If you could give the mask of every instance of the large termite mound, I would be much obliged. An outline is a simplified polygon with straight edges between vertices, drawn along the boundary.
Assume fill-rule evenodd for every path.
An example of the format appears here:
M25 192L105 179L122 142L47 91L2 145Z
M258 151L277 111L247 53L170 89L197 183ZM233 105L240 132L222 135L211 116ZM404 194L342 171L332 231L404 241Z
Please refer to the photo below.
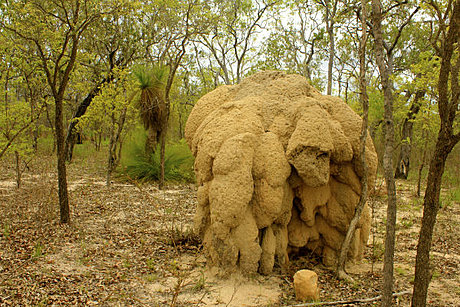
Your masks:
M333 265L360 196L363 171L360 165L360 135L362 120L351 108L338 98L322 95L301 76L272 71L257 73L234 86L222 86L202 97L193 108L186 125L186 139L195 157L195 169L198 187L197 195L198 205L195 217L195 228L202 238L208 262L212 266L218 266L226 271L238 269L248 273L258 271L263 274L270 274L275 264L284 265L288 260L288 254L307 249L320 255L324 264ZM370 222L369 208L365 208L355 233L348 259L355 260L361 257L369 234ZM376 170L377 158L372 139L367 138L366 159L369 171L369 186L373 186Z

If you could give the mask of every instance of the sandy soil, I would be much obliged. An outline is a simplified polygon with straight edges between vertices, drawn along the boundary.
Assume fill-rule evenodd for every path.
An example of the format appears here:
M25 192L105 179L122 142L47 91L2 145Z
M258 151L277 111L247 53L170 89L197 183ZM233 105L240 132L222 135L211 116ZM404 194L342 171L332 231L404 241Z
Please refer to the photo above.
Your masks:
M298 269L312 269L319 274L321 301L329 301L378 296L382 276L382 270L385 209L384 194L380 187L372 197L370 203L374 209L373 224L373 236L369 241L365 257L361 263L349 266L348 270L355 282L337 281L328 269L319 264L319 260L306 251L304 256L292 259L289 268L285 270L277 269L272 276L246 276L232 275L225 279L218 278L215 270L207 269L200 241L192 232L192 219L196 203L195 189L194 185L170 185L164 192L149 184L142 185L117 181L109 188L105 186L103 168L89 163L74 163L69 166L69 186L72 214L71 225L60 225L58 221L56 175L42 163L37 172L24 175L22 189L16 189L12 170L7 166L2 166L4 171L0 183L0 306L32 305L39 306L51 305L110 306L284 306L296 304L291 278ZM429 306L460 306L460 240L458 236L460 228L460 207L458 203L448 203L440 211L433 246L433 276L428 299ZM395 291L410 290L412 286L416 247L422 211L422 200L413 196L414 187L410 183L398 182L398 208L397 251L395 257ZM410 297L406 295L397 299L399 306L409 306Z

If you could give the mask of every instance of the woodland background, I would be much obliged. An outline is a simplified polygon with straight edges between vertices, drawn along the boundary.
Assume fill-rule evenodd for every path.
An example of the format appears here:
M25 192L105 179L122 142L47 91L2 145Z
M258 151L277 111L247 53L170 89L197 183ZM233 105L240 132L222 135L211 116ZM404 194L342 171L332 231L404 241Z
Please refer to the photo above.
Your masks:
M379 156L379 178L389 186L393 177L411 186L411 196L419 202L424 193L430 161L437 160L438 133L446 122L441 116L450 117L452 147L444 157L446 161L441 174L444 189L436 207L457 206L460 201L460 147L455 145L459 138L458 95L458 26L458 1L381 1L317 0L301 1L287 0L187 1L171 0L135 1L111 0L34 1L0 0L0 160L4 171L1 179L8 182L14 180L17 190L14 197L27 195L28 186L34 182L51 189L47 202L54 213L51 218L64 224L79 217L76 195L69 197L67 179L104 178L106 186L123 181L141 187L143 181L159 181L161 188L172 183L193 182L193 158L183 139L186 120L195 102L206 93L223 84L238 84L242 78L260 70L280 70L305 76L320 92L340 97L359 114L368 118L368 127ZM145 109L160 104L165 108L152 123L145 119ZM3 232L2 241L8 237L17 219L0 219ZM55 186L38 176L57 169ZM11 194L5 191L3 210L14 205ZM440 78L448 65L446 89L440 88ZM449 102L449 112L439 109L444 95ZM368 111L360 96L364 91L368 97ZM401 192L396 189L392 194L401 202ZM36 245L32 243L29 256L36 252ZM458 217L453 214L453 223L458 226ZM389 193L383 201L393 198ZM365 91L360 85L363 79ZM7 184L6 191L13 189Z

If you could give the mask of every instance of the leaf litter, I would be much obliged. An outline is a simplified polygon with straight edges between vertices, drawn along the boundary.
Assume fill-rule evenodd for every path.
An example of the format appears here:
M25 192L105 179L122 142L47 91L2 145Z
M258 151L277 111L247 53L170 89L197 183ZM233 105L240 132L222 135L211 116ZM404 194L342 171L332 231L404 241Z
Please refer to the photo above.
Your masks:
M348 271L355 281L348 282L336 280L331 271L321 265L319 259L306 250L304 256L291 260L289 267L276 269L272 276L254 276L244 277L233 275L224 280L218 278L215 270L207 269L200 240L192 231L193 216L196 204L196 188L192 185L169 185L165 191L158 190L154 184L115 181L110 188L105 186L103 167L95 161L76 161L69 165L69 187L72 221L70 225L59 224L56 176L50 157L36 162L30 173L24 175L22 189L15 189L12 170L2 164L3 174L0 181L0 306L33 305L82 306L272 306L297 304L292 286L292 276L298 269L312 269L318 273L321 301L330 301L372 297L379 295L382 273L385 209L384 192L377 188L369 202L374 211L372 233L362 262L348 266ZM453 203L440 210L433 240L432 258L433 274L428 300L428 306L460 306L460 241L459 236L460 212L459 203ZM398 181L399 202L397 238L395 261L395 292L412 289L418 231L422 212L422 201L413 196L414 185L409 182ZM400 306L410 306L410 295L395 298ZM359 306L374 306L380 302L373 302Z

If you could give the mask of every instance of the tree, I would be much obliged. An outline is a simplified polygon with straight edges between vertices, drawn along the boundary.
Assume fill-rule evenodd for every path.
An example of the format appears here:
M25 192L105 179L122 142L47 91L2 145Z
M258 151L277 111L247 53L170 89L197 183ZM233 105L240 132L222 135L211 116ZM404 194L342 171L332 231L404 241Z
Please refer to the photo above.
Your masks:
M254 1L242 0L228 2L228 1L209 3L208 14L210 17L210 23L211 30L207 33L200 34L200 43L210 52L210 56L214 59L218 67L218 74L223 80L225 84L239 83L244 75L246 70L248 54L253 46L253 40L259 28L261 28L265 21L263 18L268 9L276 5L277 1L272 1L258 0Z
M124 138L129 128L133 126L137 111L132 102L137 93L134 87L135 83L128 70L115 69L113 72L114 81L101 87L99 94L93 99L85 114L79 118L78 124L76 128L83 131L91 127L94 122L101 123L100 129L109 135L109 142L107 160L106 185L110 186L113 172L120 163Z
M79 44L89 25L102 15L102 6L100 2L87 3L80 0L75 0L58 3L41 0L24 1L18 0L9 2L8 15L3 19L2 24L15 35L16 39L29 42L34 45L37 56L41 62L41 68L45 73L47 82L55 104L55 127L57 151L58 188L59 196L60 218L61 223L70 223L70 212L67 185L67 180L65 158L65 146L63 116L63 104L64 96L68 87L71 75L76 63L79 50Z
M421 89L416 91L415 96L412 102L409 110L404 120L402 129L401 142L402 142L400 152L394 177L397 179L407 179L409 173L410 167L410 159L412 143L413 125L417 115L419 113L423 97L425 96L425 90Z
M142 29L143 24L135 21L140 18L141 14L134 4L130 3L126 3L119 7L117 11L95 21L92 25L93 31L91 35L85 38L80 45L83 53L86 53L84 66L88 68L90 76L87 81L88 84L93 84L86 96L78 105L67 128L66 139L66 158L69 162L72 160L73 148L77 139L76 128L80 118L84 115L95 97L99 94L103 86L114 81L114 71L118 69L123 69L127 67L140 56L139 54L142 49L142 45L148 45L147 32Z
M411 82L407 82L407 77L405 81L400 87L402 92L406 93L406 99L400 109L406 109L406 104L408 108L402 120L402 124L400 130L401 137L400 138L399 154L396 163L395 179L407 179L410 169L410 164L412 149L414 142L413 133L414 135L414 125L420 112L427 103L425 96L428 90L428 86L435 74L437 64L433 63L433 49L430 45L426 43L426 37L428 37L430 32L429 27L425 22L415 20L412 24L408 25L406 33L410 33L410 37L403 37L403 41L405 41L407 45L411 46L399 60L401 69L406 71L406 76L411 78Z
M455 130L455 122L459 113L460 87L459 77L460 65L459 53L460 33L460 0L456 0L448 3L444 11L439 3L432 1L428 2L438 21L438 28L434 34L435 50L441 61L438 84L438 109L441 122L434 153L430 163L425 194L423 216L417 249L414 287L412 299L412 306L417 307L426 306L427 291L430 279L429 260L433 231L439 207L439 201L441 185L446 159L454 147L460 140L460 132Z
M324 30L317 21L319 13L315 8L306 2L292 1L287 1L285 10L288 10L295 18L287 20L281 16L276 16L275 20L275 24L271 26L271 33L264 41L260 49L258 56L258 64L251 69L272 69L285 70L291 73L298 73L306 78L317 87L321 88L319 72L320 60L318 53L320 49L324 48L325 41L324 36ZM282 15L284 11L278 12L275 13Z
M329 42L328 51L329 55L328 56L327 91L327 95L332 95L332 84L333 66L335 55L335 36L334 32L337 14L338 4L339 0L315 0L316 4L317 3L325 9L324 17L324 21L326 25L326 31L328 35Z
M360 152L361 166L363 170L363 175L360 180L362 189L359 201L355 209L355 213L348 227L346 235L341 247L337 263L336 274L339 278L344 279L348 278L345 269L345 264L349 248L357 225L367 200L368 188L368 167L366 161L366 141L368 137L368 122L369 100L367 92L366 67L367 69L366 60L367 28L367 0L362 0L361 5L361 12L360 16L361 26L361 35L359 47L359 53L360 69L359 78L360 100L363 111L363 119L361 131L360 142L361 147Z
M397 35L392 45L388 44L384 39L382 25L384 14L382 11L382 4L380 0L372 0L372 31L374 38L374 44L376 60L379 70L381 83L383 90L384 99L385 145L385 150L383 160L384 175L387 189L387 194L388 200L385 245L384 264L384 278L382 290L382 306L391 306L392 296L395 236L396 216L396 188L393 173L394 130L393 111L393 102L394 104L392 75L393 73L393 53L397 43L405 26L409 23L413 16L418 11L417 7L398 29Z

